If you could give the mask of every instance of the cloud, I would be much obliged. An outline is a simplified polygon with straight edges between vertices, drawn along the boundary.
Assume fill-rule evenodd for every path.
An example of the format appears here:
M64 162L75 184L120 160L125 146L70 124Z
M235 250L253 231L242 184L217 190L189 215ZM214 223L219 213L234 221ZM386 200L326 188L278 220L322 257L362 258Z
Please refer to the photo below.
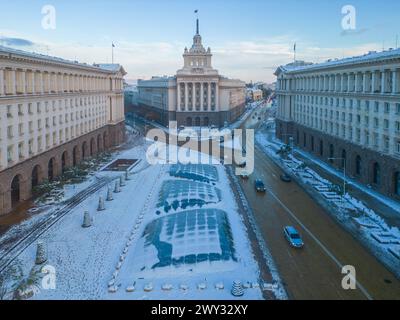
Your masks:
M5 37L0 37L0 43L7 46L27 47L32 47L36 44L35 43L29 40L21 38Z

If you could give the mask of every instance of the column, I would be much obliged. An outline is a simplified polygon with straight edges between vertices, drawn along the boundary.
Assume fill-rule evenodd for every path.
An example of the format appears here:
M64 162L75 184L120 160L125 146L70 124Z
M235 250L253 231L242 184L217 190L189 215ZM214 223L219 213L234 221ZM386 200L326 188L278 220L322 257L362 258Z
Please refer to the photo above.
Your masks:
M34 70L32 70L31 75L31 87L32 85L31 92L33 94L37 93L36 92L35 75L36 71Z
M195 84L193 81L192 86L192 111L196 110L195 109L196 93L195 88Z
M208 105L207 109L208 111L211 110L211 84L212 83L208 82L208 90L207 94L208 100Z
M381 70L381 93L385 93L386 85L386 77L385 75L386 73L384 69L382 72Z
M4 89L4 69L0 68L0 96L3 96L5 94Z
M188 109L188 84L189 83L185 82L185 108L184 108L186 112Z
M177 82L177 110L175 111L181 111L180 100L181 102L181 83L179 82Z
M363 92L366 93L367 91L367 87L368 85L367 78L368 80L367 73L365 72L362 73L363 81Z
M23 69L21 72L21 82L22 94L26 94L26 69Z
M64 75L65 74L61 73L59 75L59 90L62 94L64 91Z
M219 111L219 87L217 81L215 84L215 110L218 111Z
M203 86L203 82L201 82L200 85L200 109L201 111L205 110L203 108L203 106L204 93L203 90L204 90Z
M11 94L14 95L16 94L16 71L17 70L13 69L9 72L11 72Z
M350 92L351 90L351 75L349 72L347 82L348 82L347 85L347 92Z
M397 69L394 69L392 72L392 88L391 92L394 94L398 93L397 92L397 85L398 87L397 80L397 73L398 73Z
M376 72L374 71L372 71L372 77L371 82L372 80L371 89L372 93L375 93L376 87Z
M51 93L52 89L51 84L51 73L49 72L46 74L48 75L47 79L48 87L48 93Z

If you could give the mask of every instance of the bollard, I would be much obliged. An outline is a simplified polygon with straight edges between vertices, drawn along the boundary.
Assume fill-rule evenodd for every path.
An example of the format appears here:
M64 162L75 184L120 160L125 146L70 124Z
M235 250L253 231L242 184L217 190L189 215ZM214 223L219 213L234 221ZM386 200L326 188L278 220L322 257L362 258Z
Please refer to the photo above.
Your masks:
M38 265L45 263L47 260L47 250L45 245L44 242L40 241L37 243L36 258L35 263Z
M114 193L120 193L121 191L120 180L117 180L115 183Z
M99 200L97 211L104 211L105 209L105 205L104 200L102 196L101 197L100 195Z
M111 188L108 187L107 192L107 196L106 201L110 201L114 200L113 197Z
M88 211L85 211L84 214L83 222L82 226L83 228L87 228L92 226L92 219Z

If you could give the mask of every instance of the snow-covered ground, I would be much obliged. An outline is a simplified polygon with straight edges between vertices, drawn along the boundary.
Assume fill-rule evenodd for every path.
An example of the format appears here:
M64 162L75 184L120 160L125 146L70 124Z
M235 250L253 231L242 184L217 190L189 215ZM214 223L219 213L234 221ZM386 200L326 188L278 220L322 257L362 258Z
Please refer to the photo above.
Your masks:
M400 263L400 230L396 227L388 225L385 220L363 203L347 193L344 197L334 189L337 187L329 181L323 178L313 170L309 168L301 161L291 154L285 160L276 152L284 145L279 141L273 138L269 139L264 133L260 132L256 134L256 141L263 151L276 161L289 172L297 177L300 182L313 188L327 204L335 208L336 218L349 230L357 236L374 252L377 257L390 267L391 270L399 276L400 274L398 267ZM310 158L307 154L296 148L295 151ZM335 171L324 163L323 167L333 171ZM392 208L397 208L398 204L392 204ZM377 199L384 197L377 195ZM369 189L367 195L372 193Z
M145 158L146 145L140 145L118 153L117 158L142 160L133 168L128 181L120 193L113 193L114 200L105 202L105 211L97 211L100 196L106 198L108 187L114 189L114 181L86 198L42 235L40 239L47 245L48 259L46 264L54 267L56 274L56 288L46 290L40 287L40 281L36 283L39 289L31 299L233 299L231 292L233 280L239 280L243 283L244 295L239 299L263 299L260 275L251 247L223 165L205 166L205 171L215 171L217 180L196 181L196 175L179 176L170 174L171 164L149 166ZM21 253L10 268L20 270L21 276L8 278L10 287L27 278L35 264L36 241ZM122 173L99 170L82 186L68 187L64 197L70 197L96 179L107 178L118 180ZM94 223L88 228L82 228L83 215L86 210L91 214ZM166 210L159 202L164 197L173 205Z

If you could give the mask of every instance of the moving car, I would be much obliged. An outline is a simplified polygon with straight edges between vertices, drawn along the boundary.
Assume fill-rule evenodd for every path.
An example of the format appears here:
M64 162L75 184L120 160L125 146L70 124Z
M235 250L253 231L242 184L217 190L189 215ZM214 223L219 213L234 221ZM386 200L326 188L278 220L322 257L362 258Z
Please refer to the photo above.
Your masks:
M280 179L284 182L290 183L292 180L290 176L288 174L284 173L280 175Z
M258 179L256 179L255 182L255 188L257 192L266 192L266 188L262 180Z
M297 248L302 248L304 245L304 243L300 235L296 229L292 226L288 226L284 227L284 233L285 237L292 247Z

